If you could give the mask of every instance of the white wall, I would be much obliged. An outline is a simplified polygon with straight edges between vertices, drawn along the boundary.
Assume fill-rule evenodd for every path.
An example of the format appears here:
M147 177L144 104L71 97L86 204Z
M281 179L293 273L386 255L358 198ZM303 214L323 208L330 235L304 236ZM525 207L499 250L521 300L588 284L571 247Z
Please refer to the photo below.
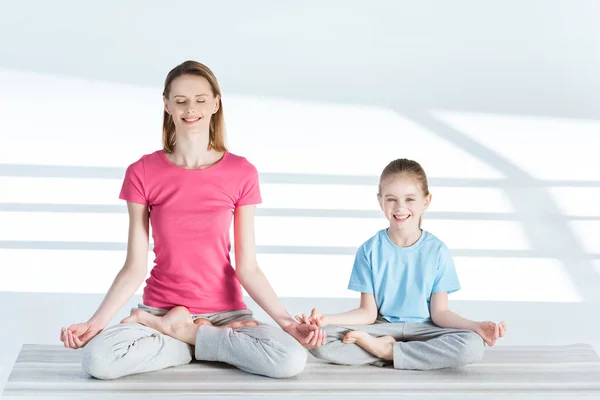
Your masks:
M127 219L123 205L117 198L125 166L160 146L161 92L165 74L179 62L192 58L210 65L222 85L231 152L247 156L260 170L264 201L257 218L258 261L292 312L304 311L313 304L321 304L326 312L353 306L357 295L346 290L355 247L385 225L375 201L376 177L388 161L402 156L418 160L427 170L434 199L424 225L453 249L463 290L452 297L455 308L473 318L506 319L512 328L505 343L584 341L599 344L585 316L597 311L600 298L600 162L596 154L600 146L600 46L600 5L593 1L412 2L406 1L250 2L136 1L120 2L34 1L0 2L0 299L12 305L7 318L14 330L0 334L7 346L5 373L21 342L57 343L59 327L91 315L123 261ZM44 305L56 307L37 314ZM538 337L540 325L549 330Z

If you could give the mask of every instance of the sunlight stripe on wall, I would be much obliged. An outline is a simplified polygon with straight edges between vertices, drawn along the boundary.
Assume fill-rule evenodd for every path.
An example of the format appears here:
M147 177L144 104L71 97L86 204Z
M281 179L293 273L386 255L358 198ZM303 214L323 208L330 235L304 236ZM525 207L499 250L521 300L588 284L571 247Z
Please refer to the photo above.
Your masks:
M0 240L21 241L48 241L127 242L128 219L126 214L51 213L43 212L34 213L22 212L0 212L0 226L11 228L0 230ZM378 231L386 227L387 223L383 217L378 219L364 218L256 217L256 244L261 245L319 246L346 246L357 247ZM424 228L432 231L451 248L505 250L529 250L528 240L519 222L514 221L442 220L432 221L424 220Z
M0 249L0 291L64 293L106 293L124 261L126 255L124 251L102 252L47 250L12 250ZM451 295L451 299L474 301L480 300L491 301L574 302L581 301L564 266L552 259L505 259L456 257L455 259L462 290ZM285 297L336 298L358 298L359 294L346 289L351 272L354 255L302 255L262 254L257 257L260 266L279 296ZM152 264L152 253L148 262ZM600 264L596 264L600 274ZM140 287L136 293L142 293Z

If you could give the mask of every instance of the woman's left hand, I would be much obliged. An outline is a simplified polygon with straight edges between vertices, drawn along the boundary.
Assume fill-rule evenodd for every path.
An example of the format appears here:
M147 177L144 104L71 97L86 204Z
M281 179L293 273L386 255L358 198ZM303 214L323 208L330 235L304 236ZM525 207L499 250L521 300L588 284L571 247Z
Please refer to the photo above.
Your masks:
M318 328L316 325L303 323L291 323L282 329L295 338L304 348L309 349L320 347L326 343L326 334L324 330Z

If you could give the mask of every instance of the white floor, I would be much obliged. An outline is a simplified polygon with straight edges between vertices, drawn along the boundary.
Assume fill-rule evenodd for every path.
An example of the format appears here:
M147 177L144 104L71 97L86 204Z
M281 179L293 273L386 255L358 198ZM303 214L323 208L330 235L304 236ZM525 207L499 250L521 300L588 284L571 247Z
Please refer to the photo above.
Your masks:
M591 303L546 303L492 302L453 302L452 307L459 312L471 318L503 319L508 322L509 330L507 336L498 344L554 344L587 343L593 344L596 350L600 355L600 323L593 315L600 315L600 305ZM58 344L60 327L76 321L83 321L92 313L101 300L101 295L87 295L12 293L0 293L0 302L3 306L3 328L0 332L0 341L2 345L0 355L0 389L4 387L9 375L11 368L22 343ZM289 311L293 313L304 311L315 305L320 306L326 312L340 311L355 305L354 299L319 299L283 298L284 302ZM257 317L267 321L265 314L256 308L252 302L248 300L248 305L254 309Z

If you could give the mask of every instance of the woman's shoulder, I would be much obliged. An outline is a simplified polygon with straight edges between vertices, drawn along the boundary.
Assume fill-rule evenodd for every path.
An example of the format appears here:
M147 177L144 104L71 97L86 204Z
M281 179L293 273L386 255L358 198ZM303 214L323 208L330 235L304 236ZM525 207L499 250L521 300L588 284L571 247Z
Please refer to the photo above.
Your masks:
M242 156L229 152L227 152L227 164L230 168L238 170L242 172L253 172L257 171L256 167L246 157Z
M150 163L154 163L161 160L162 155L163 151L162 149L143 155L138 159L129 164L128 169L136 169L143 168Z
M252 165L252 164L246 157L227 151L228 162L233 163L235 163L241 165Z

